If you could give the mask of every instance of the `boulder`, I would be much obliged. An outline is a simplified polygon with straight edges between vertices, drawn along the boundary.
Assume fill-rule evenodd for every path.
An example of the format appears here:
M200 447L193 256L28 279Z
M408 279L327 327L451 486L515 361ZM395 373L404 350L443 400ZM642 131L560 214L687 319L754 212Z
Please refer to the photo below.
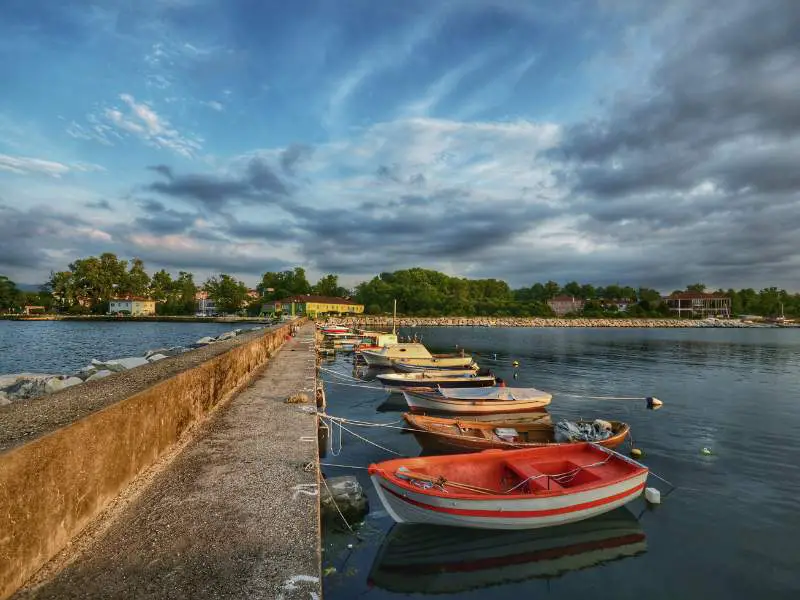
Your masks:
M0 407L3 406L10 404L11 402L6 393L2 391L0 391Z
M56 377L47 380L44 385L44 393L51 394L57 392L72 386L82 384L83 380L77 377L68 377L64 378Z
M13 400L18 399L27 399L40 396L44 394L45 383L45 379L41 378L19 378L11 385L4 388L3 390L9 398Z
M163 354L169 351L168 350L167 348L157 348L159 349L149 350L144 353L144 358L149 359L152 355L159 354Z
M21 380L42 380L57 376L59 374L47 374L23 372L23 373L0 375L0 390L4 389L15 384Z
M79 378L84 381L85 381L95 373L96 373L98 369L96 367L92 366L93 367L81 369L72 376Z
M202 345L206 345L216 342L215 338L210 337L206 336L206 337L201 338L195 342L195 346Z
M147 357L147 360L152 363L161 360L168 358L169 357L161 353L156 353Z
M149 364L148 360L142 357L128 357L111 360L105 363L106 369L115 370L113 366L121 366L123 370L130 369Z
M93 381L104 378L114 373L110 370L103 369L105 370L100 370L90 376L86 381L88 382Z
M234 338L238 334L234 331L230 331L224 333L217 337L217 341L225 341Z
M327 478L321 486L320 493L320 504L323 517L330 526L345 528L336 507L350 524L361 521L368 511L368 502L361 486L354 475Z

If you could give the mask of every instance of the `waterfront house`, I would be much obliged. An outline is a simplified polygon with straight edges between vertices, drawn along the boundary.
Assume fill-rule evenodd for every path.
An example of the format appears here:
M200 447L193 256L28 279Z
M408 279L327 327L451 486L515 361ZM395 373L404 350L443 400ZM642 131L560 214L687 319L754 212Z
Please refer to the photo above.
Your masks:
M210 298L207 291L201 290L196 293L195 298L197 302L197 307L196 316L211 316L216 314L216 308L214 300Z
M364 310L364 305L359 304L348 298L333 297L310 295L297 295L265 303L262 308L262 312L269 314L279 313L292 315L313 317L328 315L362 314Z
M680 292L668 296L663 299L672 313L679 317L701 318L714 317L730 318L731 312L731 298L721 294L692 292Z
M574 296L560 295L548 300L547 303L556 315L560 317L570 313L579 313L583 308L585 303L583 299L572 297Z
M109 314L126 313L132 316L142 316L155 315L156 311L156 302L149 298L132 296L123 298L114 298L110 299Z

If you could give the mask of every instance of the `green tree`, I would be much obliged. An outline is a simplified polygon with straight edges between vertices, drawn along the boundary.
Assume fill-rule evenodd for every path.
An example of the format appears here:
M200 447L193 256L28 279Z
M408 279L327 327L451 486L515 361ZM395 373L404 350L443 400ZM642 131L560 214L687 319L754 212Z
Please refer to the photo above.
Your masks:
M0 311L14 311L19 310L24 299L22 292L17 288L15 283L6 276L0 274Z
M706 285L702 283L694 283L686 286L686 291L693 293L704 293L706 289Z
M148 295L150 291L150 278L145 270L143 261L138 258L134 258L131 264L130 270L128 271L125 291L130 295L142 297Z
M203 286L204 290L208 292L210 298L214 300L216 306L219 311L225 313L236 313L242 310L247 305L248 295L247 296L248 288L243 282L237 280L231 276L226 274L221 274L217 277L212 277L207 280Z
M172 297L174 284L171 275L163 269L153 275L150 286L151 288L151 297L158 302L165 303Z
M334 274L328 274L321 278L312 288L312 293L320 296L343 297L349 295L347 290L339 285L338 280L338 276Z
M262 275L262 279L256 288L263 299L270 300L274 300L294 295L303 295L311 293L311 286L306 277L305 270L301 267L295 267L293 270L280 272L267 272Z
M570 296L578 298L582 297L582 286L578 283L573 281L564 285L562 289L564 293Z
M561 289L558 283L552 280L544 284L544 292L545 300L549 300L553 298L560 294Z

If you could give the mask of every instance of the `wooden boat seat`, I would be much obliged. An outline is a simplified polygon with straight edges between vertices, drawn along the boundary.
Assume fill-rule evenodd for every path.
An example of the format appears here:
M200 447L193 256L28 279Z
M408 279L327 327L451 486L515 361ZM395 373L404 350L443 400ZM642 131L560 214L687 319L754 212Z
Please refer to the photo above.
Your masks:
M528 479L527 485L530 492L539 491L552 491L561 490L564 488L549 476L542 477L543 473L530 464L522 461L505 461L505 466L513 473L523 480ZM537 479L531 479L529 478L538 477Z

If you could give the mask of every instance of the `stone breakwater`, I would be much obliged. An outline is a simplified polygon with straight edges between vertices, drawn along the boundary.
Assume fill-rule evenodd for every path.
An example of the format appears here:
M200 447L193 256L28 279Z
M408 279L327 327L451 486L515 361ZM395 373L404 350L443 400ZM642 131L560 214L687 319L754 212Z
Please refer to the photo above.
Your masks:
M9 404L13 401L27 400L60 391L67 388L104 378L114 373L124 371L148 364L195 349L232 339L241 334L264 329L264 326L244 329L237 329L223 333L215 337L204 337L187 346L177 346L148 350L141 356L126 357L104 361L93 359L89 365L73 373L63 374L20 373L0 376L0 407Z
M530 318L512 317L397 317L397 325L401 327L555 327L596 327L619 328L682 328L717 327L734 328L749 327L753 325L732 320L717 320L713 321L684 319L628 318L615 318L611 319L593 318L544 318L534 317ZM377 317L367 316L340 319L336 321L346 326L391 328L393 322L392 317Z

